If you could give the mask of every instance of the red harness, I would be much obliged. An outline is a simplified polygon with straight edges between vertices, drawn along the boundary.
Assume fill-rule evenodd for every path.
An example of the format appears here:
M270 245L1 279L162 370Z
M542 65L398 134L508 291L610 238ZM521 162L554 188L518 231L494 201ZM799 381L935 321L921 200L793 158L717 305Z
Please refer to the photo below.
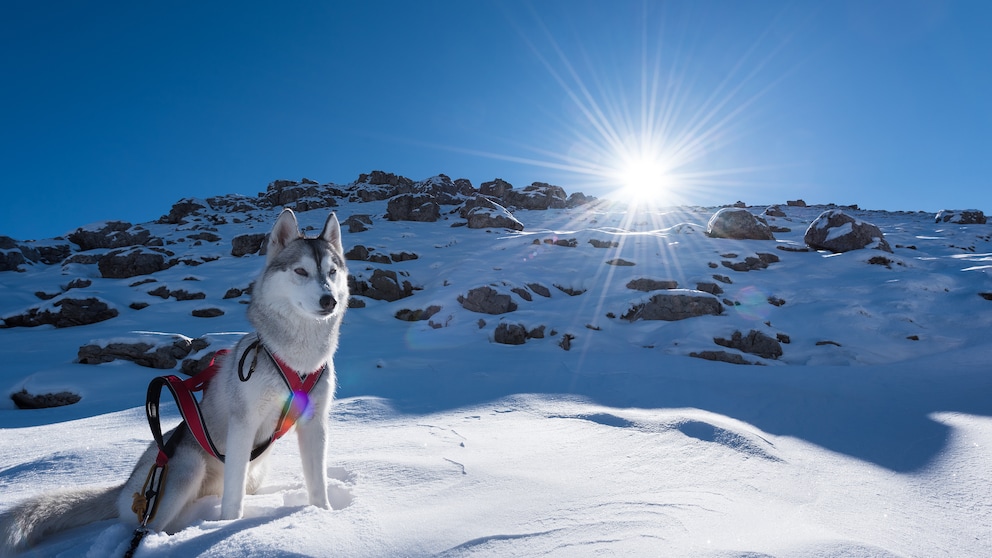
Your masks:
M148 388L146 404L146 415L159 451L140 493L135 493L132 509L137 515L140 525L133 535L130 548L124 556L130 558L147 532L146 526L155 516L168 468L168 462L186 432L190 433L207 453L223 462L226 457L217 450L208 432L198 403L193 393L204 390L220 369L215 357L229 354L230 350L224 349L216 352L208 367L198 374L185 380L173 375L161 376L153 379ZM327 364L303 377L270 351L257 339L246 350L239 363L239 378L243 381L248 381L255 370L259 349L263 349L280 371L282 377L290 392L273 433L268 440L253 449L250 459L255 460L276 440L284 435L299 419L310 411L309 394L327 369ZM163 438L160 421L159 404L162 387L167 387L176 401L183 420L166 442ZM247 354L254 349L255 354L247 375L242 370Z
M224 349L217 352L208 367L197 375L184 380L174 375L156 377L149 385L146 406L146 412L152 432L159 449L156 464L163 465L171 457L178 442L176 434L183 430L181 425L168 442L164 441L161 430L159 411L159 401L162 387L167 387L173 395L186 426L199 444L208 454L222 461L226 458L216 447L208 431L194 393L204 390L220 368L215 357L229 354L229 350ZM263 349L281 372L281 376L290 392L285 403L275 430L268 440L253 449L251 456L252 461L263 453L272 443L289 431L296 422L310 410L309 394L327 369L326 364L302 378L280 358L256 340L246 351L245 355L255 348L255 358L247 375L239 374L246 382L254 371L259 347Z

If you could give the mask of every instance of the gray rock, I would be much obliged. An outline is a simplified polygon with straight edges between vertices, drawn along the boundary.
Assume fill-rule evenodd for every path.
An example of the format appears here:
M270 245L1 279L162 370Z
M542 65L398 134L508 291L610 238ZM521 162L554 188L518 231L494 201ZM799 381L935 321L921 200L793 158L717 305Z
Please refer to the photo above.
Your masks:
M708 293L714 295L719 295L724 293L723 289L715 283L709 282L699 282L696 286L696 290Z
M10 249L8 250L0 250L0 271L17 271L21 265L25 264L27 261L22 252L18 249Z
M732 335L731 339L718 338L714 338L714 342L718 345L765 358L776 359L782 356L783 352L782 348L778 340L774 339L758 330L752 330L745 336L739 331L735 331Z
M11 398L19 409L37 409L50 408L69 405L76 403L82 399L80 395L69 392L64 392L33 395L22 389L22 390L11 395Z
M567 197L563 188L545 183L535 182L522 190L509 189L503 194L502 199L506 205L528 210L541 210L566 208Z
M98 262L98 268L103 278L126 278L154 273L175 266L176 260L167 260L163 253L138 247L125 250L114 250L101 257Z
M809 247L819 250L826 250L836 253L840 253L858 249L873 248L892 253L892 250L880 229L873 224L862 221L851 216L838 209L832 209L823 212L812 222L805 233L804 240Z
M396 312L395 317L400 320L408 322L429 320L433 316L441 311L442 307L438 305L432 305L424 309L402 309Z
M762 240L775 240L774 236L768 226L760 221L746 209L740 208L723 208L716 212L710 219L707 226L706 234L711 237L720 238Z
M737 262L725 261L720 262L723 266L736 271L745 272L768 268L769 264L779 262L780 258L776 255L771 253L758 253L757 256L748 256L742 261Z
M688 356L713 361L731 363L729 364L748 365L755 364L744 359L740 354L727 352L728 351L702 351L698 352L691 352Z
M519 324L508 324L504 322L495 327L494 338L495 342L502 344L515 345L520 345L525 344L528 334L525 327Z
M208 318L218 317L224 315L224 311L218 308L214 307L206 308L196 309L192 310L191 315L195 317Z
M109 343L105 345L91 344L80 347L77 353L77 361L82 364L99 364L113 361L119 359L131 361L141 366L157 369L171 369L176 367L179 361L185 358L192 353L201 350L209 344L204 339L192 339L176 336L171 344L154 345L145 341Z
M364 232L373 224L370 216L366 214L356 214L348 217L341 225L343 227L348 227L349 232L352 233Z
M186 217L202 209L207 207L198 200L191 198L183 198L173 205L168 214L161 217L157 222L161 224L184 224Z
M402 221L435 222L440 218L440 209L439 205L432 196L424 195L403 194L389 199L386 216L389 221Z
M677 281L669 280L659 280L647 278L638 278L628 282L626 286L629 289L645 292L648 292L658 290L668 290L678 288L678 284Z
M71 246L67 243L58 242L60 243L38 244L34 247L37 251L40 257L40 262L50 265L56 264L61 262L70 256L72 251Z
M119 221L108 221L103 227L96 229L79 228L68 236L68 240L78 245L81 251L86 251L94 249L113 249L148 244L152 238L150 232L145 229L133 229L131 223Z
M517 306L510 295L500 293L488 285L470 290L465 296L459 295L458 302L466 309L475 312L496 315L511 312L516 310Z
M478 197L465 203L467 207L472 202L472 207L468 208L462 216L467 219L469 228L476 229L498 228L515 230L520 231L524 230L524 225L502 206L485 198Z
M935 217L935 223L973 224L987 224L987 219L983 211L975 209L963 210L945 210L939 211Z
M401 281L395 271L375 269L369 281L359 281L353 276L349 275L349 286L351 295L368 297L376 300L393 301L412 296L414 290L412 284L406 280Z
M95 298L77 299L64 298L52 304L60 310L55 312L33 308L23 314L3 318L4 327L35 327L41 325L53 325L58 328L72 327L100 322L117 316L119 311L110 307L106 303Z
M546 298L550 298L551 294L550 290L546 287L538 283L530 283L526 286L536 294Z
M682 293L662 293L653 295L647 303L634 304L621 318L632 322L639 319L646 320L655 320L674 321L706 315L720 315L724 311L721 303L716 297L696 291L690 291Z
M479 190L480 193L485 196L490 196L498 199L502 199L508 191L512 190L513 186L509 183L497 177L495 180L481 184Z
M245 255L259 253L263 255L266 254L264 248L267 243L268 233L248 233L236 236L232 240L232 249L231 253L233 256L240 257Z

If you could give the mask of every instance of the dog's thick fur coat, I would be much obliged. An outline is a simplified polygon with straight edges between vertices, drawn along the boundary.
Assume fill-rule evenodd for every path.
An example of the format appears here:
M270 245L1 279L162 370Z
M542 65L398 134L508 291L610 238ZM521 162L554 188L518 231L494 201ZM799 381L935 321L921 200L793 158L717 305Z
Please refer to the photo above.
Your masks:
M168 464L168 473L157 513L147 527L168 532L183 526L173 524L183 509L198 498L209 495L221 495L221 519L234 519L242 517L244 495L254 493L263 481L269 449L252 462L251 450L270 438L290 393L273 361L261 350L254 373L245 382L239 377L238 362L256 340L300 374L318 373L324 365L328 367L309 395L309 406L296 425L304 478L310 504L328 510L326 467L327 418L336 383L332 357L338 345L339 328L348 303L347 273L338 219L331 213L318 237L308 239L300 233L295 213L284 208L269 236L265 268L254 284L247 317L256 331L243 337L221 363L221 369L203 392L201 411L216 448L226 456L224 463L209 455L189 435L183 437ZM116 517L137 527L138 519L132 509L132 495L140 490L159 451L154 442L144 451L128 480L123 485L44 494L20 503L0 516L0 557L41 542L48 535L92 522Z

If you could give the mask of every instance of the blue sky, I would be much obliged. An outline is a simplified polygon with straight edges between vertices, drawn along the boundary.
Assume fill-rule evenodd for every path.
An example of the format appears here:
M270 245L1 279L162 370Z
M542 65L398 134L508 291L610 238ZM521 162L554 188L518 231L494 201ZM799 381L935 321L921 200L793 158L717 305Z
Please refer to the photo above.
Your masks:
M654 2L612 0L353 2L34 2L16 0L0 4L0 172L6 202L0 207L0 234L22 239L57 236L87 223L114 218L140 223L160 217L181 197L259 192L278 177L344 184L376 168L420 179L440 173L481 183L500 176L520 188L538 180L599 196L613 195L637 160L652 160L652 184L664 202L711 205L743 201L757 205L801 198L811 203L856 203L867 209L932 210L975 207L992 213L992 38L992 3L909 0L832 2L718 1Z

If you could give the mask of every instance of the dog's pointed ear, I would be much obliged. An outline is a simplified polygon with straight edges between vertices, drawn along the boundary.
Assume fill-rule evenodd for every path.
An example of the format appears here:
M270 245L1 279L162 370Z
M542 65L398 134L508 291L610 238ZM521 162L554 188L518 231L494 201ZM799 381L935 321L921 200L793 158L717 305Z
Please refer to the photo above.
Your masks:
M331 244L332 248L337 252L341 254L344 252L341 236L341 231L339 223L335 213L332 212L328 217L321 233L320 238Z
M280 214L269 236L267 250L267 262L272 262L275 258L291 241L302 237L295 214L291 209L285 208Z

